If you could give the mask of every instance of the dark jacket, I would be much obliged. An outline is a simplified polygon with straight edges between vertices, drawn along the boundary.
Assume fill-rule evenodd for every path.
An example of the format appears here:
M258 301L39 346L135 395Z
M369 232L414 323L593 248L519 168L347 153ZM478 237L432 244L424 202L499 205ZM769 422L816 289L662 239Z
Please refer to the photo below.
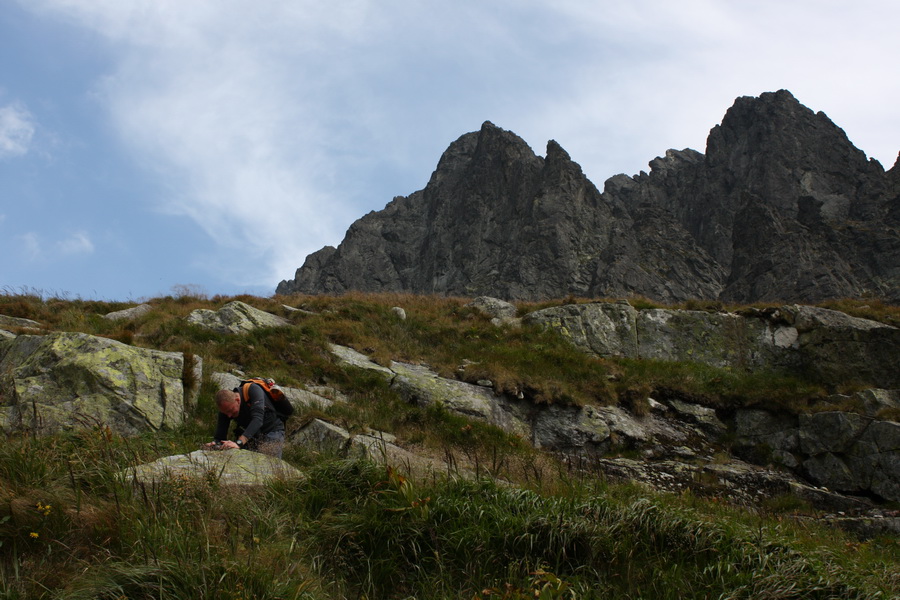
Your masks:
M234 391L241 394L240 412L234 420L238 423L235 432L235 439L243 435L252 442L258 441L263 435L276 431L284 431L284 424L277 414L273 404L261 386L252 383L249 388L249 399L244 398L241 390L236 388ZM218 418L214 439L218 441L227 439L228 433L232 419L220 412ZM287 410L292 413L292 408L289 401L285 400Z

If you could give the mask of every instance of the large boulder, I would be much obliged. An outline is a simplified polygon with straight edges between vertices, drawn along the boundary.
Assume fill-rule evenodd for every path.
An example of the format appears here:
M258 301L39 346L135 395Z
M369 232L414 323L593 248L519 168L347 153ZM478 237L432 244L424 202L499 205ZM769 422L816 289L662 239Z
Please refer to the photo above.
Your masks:
M191 312L187 318L188 322L219 333L230 334L238 334L247 333L256 329L263 328L289 326L290 322L282 317L260 310L240 301L232 301L216 311L205 309L198 309Z
M81 333L61 332L43 336L23 335L0 343L0 429L6 432L21 431L51 432L75 428L106 426L123 435L132 435L144 431L180 425L184 418L186 393L183 384L184 354L139 348L108 339ZM194 369L200 368L199 357L195 357Z
M206 482L215 481L222 485L239 486L262 486L273 480L298 479L303 477L302 472L280 459L257 452L242 450L212 451L198 450L189 454L164 457L159 460L130 468L122 472L122 476L127 480L146 484L163 482L175 479L182 481L196 479Z
M388 379L392 379L395 373L389 368L379 365L370 359L365 355L351 348L336 344L331 344L329 348L331 352L336 358L339 364L346 367L348 366L377 372Z
M103 316L104 319L112 321L129 320L134 320L146 314L152 310L152 306L148 304L141 304L130 308L108 313Z

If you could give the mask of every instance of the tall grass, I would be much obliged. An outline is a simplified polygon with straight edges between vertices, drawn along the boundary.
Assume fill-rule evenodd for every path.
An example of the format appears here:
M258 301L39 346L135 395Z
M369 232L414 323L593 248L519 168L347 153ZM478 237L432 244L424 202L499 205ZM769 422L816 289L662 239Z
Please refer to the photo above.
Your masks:
M802 531L738 514L704 508L696 499L647 495L628 498L605 486L580 487L563 497L499 485L489 480L458 480L418 487L396 473L369 465L333 463L312 470L309 479L297 486L272 492L286 510L304 517L296 525L328 577L342 574L356 592L369 598L427 597L431 598L534 597L535 588L555 584L549 589L567 598L872 598L896 588L897 578L889 573L893 563L867 557L864 570L825 549L806 550Z
M423 362L444 375L474 382L489 379L496 389L541 403L634 403L650 394L666 393L723 407L771 401L800 410L821 392L813 381L767 376L763 380L725 370L647 361L605 361L578 353L556 335L535 329L498 329L461 299L394 295L239 299L292 320L293 327L226 336L184 324L184 317L196 308L217 308L231 299L191 294L148 300L155 310L129 323L110 322L99 316L127 305L31 294L0 294L0 314L34 319L50 330L86 331L142 346L188 353L203 359L206 371L239 369L250 375L270 375L285 385L326 384L337 388L350 399L321 412L301 410L294 423L322 415L356 432L368 427L396 433L407 445L450 459L455 468L416 481L396 471L288 447L285 457L308 474L302 482L279 482L254 490L223 488L211 477L174 478L154 484L131 484L118 477L122 468L193 450L210 437L214 424L213 385L206 375L199 400L182 427L125 439L102 427L41 437L11 435L0 446L0 599L103 598L236 599L267 598L875 598L900 596L900 544L881 538L862 544L832 531L768 519L691 497L655 495L634 486L607 485L583 472L573 472L516 438L440 410L410 406L378 375L338 367L326 349L329 342L348 344L379 359ZM291 313L281 307L285 300L316 314ZM402 305L409 317L400 321L389 308ZM475 481L458 476L474 472Z
M526 488L479 479L433 477L419 481L372 463L319 458L300 461L308 477L299 482L277 481L262 489L222 488L213 477L175 477L155 483L132 484L117 475L124 466L195 449L197 437L174 432L123 439L103 429L40 438L12 437L0 448L0 598L455 598L524 597L595 598L872 598L900 593L900 545L887 539L861 544L836 532L763 518L684 495L655 495L632 486L605 485L582 475L575 479L561 468Z

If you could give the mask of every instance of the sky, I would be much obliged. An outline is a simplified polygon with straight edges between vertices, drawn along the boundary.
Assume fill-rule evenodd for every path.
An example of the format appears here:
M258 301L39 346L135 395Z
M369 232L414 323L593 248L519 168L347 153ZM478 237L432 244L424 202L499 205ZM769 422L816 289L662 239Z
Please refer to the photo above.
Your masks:
M737 98L788 88L808 108L826 113L861 150L890 169L900 150L900 3L895 0L658 0L455 0L449 3L432 0L0 0L0 292L133 302L182 293L271 296L279 280L292 279L307 255L327 245L338 246L351 222L425 186L448 144L488 120L519 135L542 157L548 140L556 140L599 188L615 173L636 174L669 148L705 150L706 137Z

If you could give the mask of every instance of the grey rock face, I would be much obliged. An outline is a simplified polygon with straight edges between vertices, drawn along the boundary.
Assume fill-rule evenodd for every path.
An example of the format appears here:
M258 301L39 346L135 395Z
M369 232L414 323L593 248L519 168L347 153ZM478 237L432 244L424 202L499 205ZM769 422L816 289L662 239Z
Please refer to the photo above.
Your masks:
M555 307L536 311L525 316L522 321L556 330L578 348L601 357L610 356L704 363L713 366L757 370L802 369L824 383L833 384L853 382L887 389L900 388L900 329L877 322L851 317L837 311L799 305L787 306L765 313L759 312L746 315L663 309L636 310L624 303L590 303Z
M791 321L798 332L798 344L802 367L823 381L834 382L858 382L884 388L900 388L900 370L897 366L900 355L900 329L877 322L848 316L837 311L805 306L783 307L780 313Z
M614 356L623 357L639 357L637 326L638 311L626 303L588 303L590 304L568 305L531 312L523 318L523 322L555 329L572 342L575 346L602 357Z
M309 256L294 278L279 283L278 293L340 293L349 290L433 293L529 300L564 297L625 297L638 294L667 303L693 298L741 302L768 301L814 302L827 298L872 294L900 302L900 167L886 173L879 163L869 160L826 115L805 108L785 90L737 99L708 137L706 155L694 150L671 150L650 162L650 172L631 177L619 174L607 180L601 194L556 142L548 142L545 159L536 155L521 138L486 121L480 131L464 135L448 147L426 187L354 222L338 248L327 247Z
M728 424L713 409L670 398L665 405L652 401L652 414L638 418L620 407L537 405L494 393L491 389L440 377L425 366L392 362L390 369L376 364L360 353L341 346L332 346L332 351L346 366L373 370L382 374L407 400L424 406L439 405L453 413L492 424L530 441L534 446L596 461L609 452L624 449L639 450L650 459L685 457L712 460L713 449L734 433L733 448L737 454L759 464L772 464L803 474L817 484L840 492L871 493L892 501L900 501L900 424L838 410L798 416L774 414L760 409L739 409ZM351 437L324 425L304 434L321 446L333 442L336 448L346 448ZM730 480L729 469L706 465L724 480ZM788 475L773 476L781 482L778 493L787 493ZM888 395L882 389L860 392L861 398ZM819 504L824 498L810 498Z
M735 448L738 453L760 463L772 462L804 474L815 483L832 490L848 493L872 493L892 501L900 500L900 424L842 411L830 411L797 416L775 415L762 410L742 409L735 416ZM874 394L880 390L869 390Z
M71 429L105 426L122 435L133 435L139 432L177 426L183 422L186 398L191 392L184 389L182 378L185 357L180 353L158 351L129 346L116 341L80 333L54 333L44 336L22 335L0 344L0 389L4 397L0 411L0 430L8 432L26 430L45 433Z
M269 327L281 327L290 325L290 322L283 318L260 310L239 301L231 301L216 312L206 309L198 309L190 313L187 318L187 322L221 333L230 334L246 333L258 328Z
M537 447L595 456L616 448L630 448L652 443L679 443L700 433L689 423L675 424L656 415L638 419L619 407L536 406L527 401L501 395L486 387L440 377L425 366L393 362L389 369L373 363L363 355L348 348L332 345L332 351L344 365L373 370L384 375L401 395L411 402L424 406L438 405L456 414L489 423L528 440ZM724 432L714 414L702 407L683 403L681 409L691 423L698 423L714 437Z
M388 465L401 471L422 474L445 473L450 470L447 464L441 461L417 455L395 444L392 435L381 432L373 431L363 434L354 435L342 428L320 419L314 419L290 436L289 442L319 452L355 458L361 458Z
M763 410L753 409L740 409L735 413L734 424L735 439L734 446L737 453L750 459L754 462L763 464L772 463L792 469L799 467L801 457L798 418L792 415L776 415Z

